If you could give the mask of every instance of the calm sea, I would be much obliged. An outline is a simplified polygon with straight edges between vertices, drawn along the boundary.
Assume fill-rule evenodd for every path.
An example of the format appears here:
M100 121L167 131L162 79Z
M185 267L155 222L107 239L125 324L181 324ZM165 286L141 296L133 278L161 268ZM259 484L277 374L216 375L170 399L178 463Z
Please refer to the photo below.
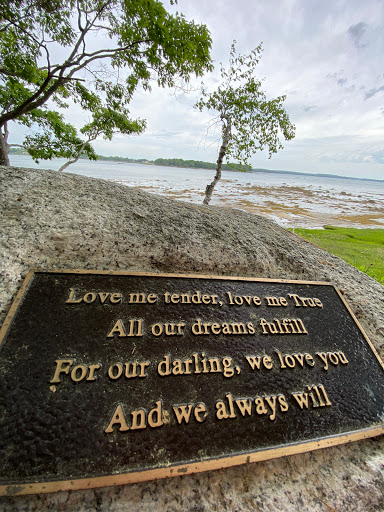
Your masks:
M211 204L239 208L252 212L265 214L284 226L303 226L320 227L325 224L372 227L384 227L384 182L301 175L261 173L243 173L224 171L222 179L215 190ZM66 172L110 180L189 202L201 203L206 185L213 179L214 170L189 169L141 164L81 160L67 168ZM23 167L58 169L66 161L60 159L36 165L29 156L11 155L11 165Z

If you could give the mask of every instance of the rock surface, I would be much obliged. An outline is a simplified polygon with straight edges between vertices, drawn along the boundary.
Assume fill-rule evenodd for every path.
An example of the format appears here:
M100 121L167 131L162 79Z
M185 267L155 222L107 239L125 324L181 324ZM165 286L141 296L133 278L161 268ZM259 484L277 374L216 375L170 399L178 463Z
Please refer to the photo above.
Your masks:
M106 181L50 171L14 168L0 168L0 208L1 212L0 255L1 265L0 318L2 322L19 287L30 268L51 269L62 268L216 274L332 282L345 293L345 298L383 359L384 353L384 289L380 284L346 263L281 228L266 218L239 211L182 203ZM129 511L168 510L201 511L207 510L266 511L384 511L384 437L284 458L221 470L145 483L92 490L0 499L0 511Z

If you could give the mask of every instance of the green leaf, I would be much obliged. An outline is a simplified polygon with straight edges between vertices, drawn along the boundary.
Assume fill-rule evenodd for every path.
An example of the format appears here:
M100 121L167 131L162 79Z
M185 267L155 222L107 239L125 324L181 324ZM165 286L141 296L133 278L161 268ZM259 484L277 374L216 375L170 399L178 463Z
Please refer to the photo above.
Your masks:
M8 0L0 12L0 132L5 138L9 121L14 121L35 130L24 140L29 153L36 159L64 156L72 158L82 146L93 157L90 142L99 136L110 140L115 133L138 134L145 130L145 120L131 118L128 107L138 86L149 92L153 81L163 87L172 87L179 79L188 82L193 75L200 76L212 67L210 55L211 37L206 26L187 20L180 14L171 15L159 0ZM89 121L80 131L80 137L75 128L65 120L62 113L55 112L53 108L66 109L72 102L80 106L89 116ZM58 55L62 55L61 61L57 61Z

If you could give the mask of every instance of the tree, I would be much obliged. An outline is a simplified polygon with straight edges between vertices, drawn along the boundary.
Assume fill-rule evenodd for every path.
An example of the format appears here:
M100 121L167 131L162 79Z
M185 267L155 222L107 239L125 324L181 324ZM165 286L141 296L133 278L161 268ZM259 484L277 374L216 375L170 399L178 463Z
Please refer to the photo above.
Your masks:
M280 131L287 141L295 137L295 127L290 121L288 115L282 106L287 96L281 96L268 101L265 94L261 89L262 81L255 78L254 74L262 53L262 45L257 46L248 56L236 55L235 42L231 46L229 67L228 71L221 65L222 84L213 92L209 93L202 87L202 96L195 106L201 111L205 109L217 111L218 116L212 120L212 126L221 123L222 136L214 180L207 186L203 203L208 206L215 186L220 179L224 157L228 160L230 156L241 165L249 165L250 156L257 151L268 147L270 159L272 154L283 148L279 138Z
M8 127L10 120L37 130L26 137L23 145L35 160L62 156L73 159L85 152L89 158L97 159L91 143L99 135L110 140L116 132L127 134L143 132L146 121L131 119L128 106L136 89L140 86L149 91L153 79L160 87L175 86L179 80L187 82L193 74L200 76L212 67L210 57L211 38L205 26L186 21L181 14L170 15L158 0L9 0L1 3L0 12L0 165L9 165ZM90 115L89 122L78 133L74 126L66 121L62 112L71 103L77 104ZM52 110L56 106L60 111Z

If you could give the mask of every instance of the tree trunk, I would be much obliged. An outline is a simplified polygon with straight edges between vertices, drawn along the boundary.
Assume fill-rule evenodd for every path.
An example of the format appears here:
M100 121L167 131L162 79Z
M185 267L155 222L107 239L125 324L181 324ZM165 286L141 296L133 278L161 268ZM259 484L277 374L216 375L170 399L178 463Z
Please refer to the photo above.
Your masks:
M87 143L94 139L89 138L87 141L84 141L79 150L77 154L74 158L69 160L64 164L60 167L59 172L62 172L70 165L77 162L81 155Z
M8 132L7 131L5 127L5 132L3 133L1 129L0 132L0 165L6 166L10 166L9 155L9 147L7 141Z
M70 165L77 162L80 157L80 153L73 159L69 160L59 168L58 172L62 172Z
M223 127L223 140L221 145L217 162L216 173L214 179L211 184L207 185L205 192L205 196L203 202L204 205L208 205L211 199L212 194L215 187L218 182L221 178L221 174L224 157L226 153L228 144L230 140L231 132L231 120L227 118L227 123Z

